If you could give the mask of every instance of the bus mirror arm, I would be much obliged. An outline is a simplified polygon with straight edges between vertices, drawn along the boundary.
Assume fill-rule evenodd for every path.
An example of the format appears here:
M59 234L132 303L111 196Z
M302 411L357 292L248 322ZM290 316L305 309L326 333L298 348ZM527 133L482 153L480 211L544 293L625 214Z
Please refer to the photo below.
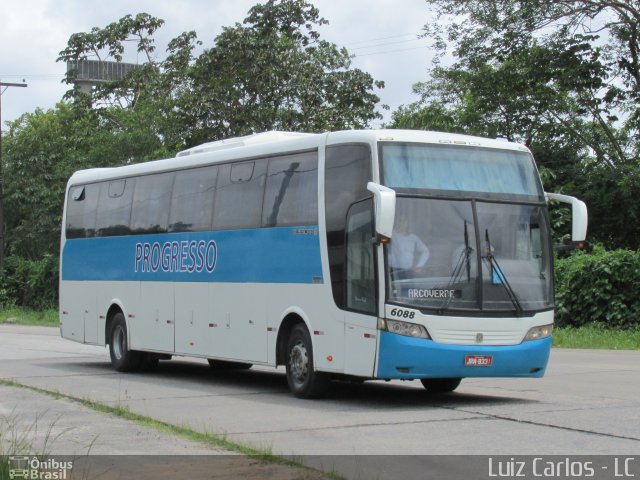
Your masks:
M574 197L555 193L544 193L547 200L555 200L564 203L570 204L572 208L572 232L571 239L574 244L586 241L586 237L588 222L588 214L586 204Z
M387 243L392 236L395 217L395 213L396 195L395 191L389 188L373 182L369 182L366 189L373 193L374 197L374 206L375 228L377 243Z

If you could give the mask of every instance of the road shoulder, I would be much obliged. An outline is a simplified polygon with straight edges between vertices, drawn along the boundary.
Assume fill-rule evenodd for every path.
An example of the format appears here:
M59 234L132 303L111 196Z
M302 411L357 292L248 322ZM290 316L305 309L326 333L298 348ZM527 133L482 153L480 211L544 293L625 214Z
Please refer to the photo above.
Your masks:
M107 413L97 412L68 398L52 396L19 386L0 385L0 455L47 455L53 457L72 458L81 463L83 472L91 471L89 478L159 478L176 478L174 469L179 467L181 475L200 477L206 472L210 478L322 479L326 477L320 472L299 467L277 464L250 458L221 448L217 448L143 426Z

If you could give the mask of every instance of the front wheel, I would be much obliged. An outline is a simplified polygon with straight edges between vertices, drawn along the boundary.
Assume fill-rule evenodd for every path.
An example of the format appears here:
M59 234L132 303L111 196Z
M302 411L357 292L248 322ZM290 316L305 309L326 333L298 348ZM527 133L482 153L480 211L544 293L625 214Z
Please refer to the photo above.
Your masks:
M326 373L314 371L313 352L311 338L307 328L302 324L298 324L292 330L289 337L287 345L286 376L290 391L298 398L312 398L320 396L327 390L329 383L329 378Z
M111 361L113 366L117 371L124 372L131 372L139 369L144 358L144 353L128 349L128 340L126 322L123 313L118 313L114 316L109 337L109 346Z
M454 391L460 384L462 379L460 378L429 378L425 379L421 379L421 383L427 391L435 393L446 393Z

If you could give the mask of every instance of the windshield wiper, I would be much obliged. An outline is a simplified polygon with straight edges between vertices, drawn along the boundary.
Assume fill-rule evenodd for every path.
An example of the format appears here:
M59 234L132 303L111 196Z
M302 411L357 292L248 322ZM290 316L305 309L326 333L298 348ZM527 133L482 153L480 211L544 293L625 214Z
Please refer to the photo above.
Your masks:
M490 263L492 275L496 273L508 296L515 308L518 315L522 315L523 309L515 293L507 279L506 275L500 266L493 252L489 236L488 229L485 229L485 239L487 245L484 258Z
M466 264L467 278L470 283L471 277L470 255L473 250L469 245L469 239L467 226L467 222L464 220L464 234L465 248L464 252Z
M466 265L467 280L468 284L471 280L471 275L470 256L474 249L469 246L469 239L467 226L467 222L464 220L464 237L465 247L461 252L449 281L446 289L450 291L452 290L452 286L459 282L462 276L463 268ZM447 310L453 299L453 295L449 295L439 309L441 312Z
M463 266L466 266L467 282L471 282L471 275L470 256L473 251L469 244L469 239L467 226L467 222L465 220L464 225L464 243L465 247L461 252L456 264L451 278L448 286L452 286L454 284L458 282L462 274L462 270Z

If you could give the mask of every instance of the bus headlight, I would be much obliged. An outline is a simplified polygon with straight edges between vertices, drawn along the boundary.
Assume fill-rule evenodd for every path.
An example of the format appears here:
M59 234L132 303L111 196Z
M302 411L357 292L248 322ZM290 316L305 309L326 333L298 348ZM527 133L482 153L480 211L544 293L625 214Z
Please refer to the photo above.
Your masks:
M378 324L378 329L401 335L413 337L431 339L425 327L421 325L413 323L395 320L383 319L379 319Z
M537 340L551 336L553 327L553 323L548 325L534 327L529 330L526 335L523 341Z

